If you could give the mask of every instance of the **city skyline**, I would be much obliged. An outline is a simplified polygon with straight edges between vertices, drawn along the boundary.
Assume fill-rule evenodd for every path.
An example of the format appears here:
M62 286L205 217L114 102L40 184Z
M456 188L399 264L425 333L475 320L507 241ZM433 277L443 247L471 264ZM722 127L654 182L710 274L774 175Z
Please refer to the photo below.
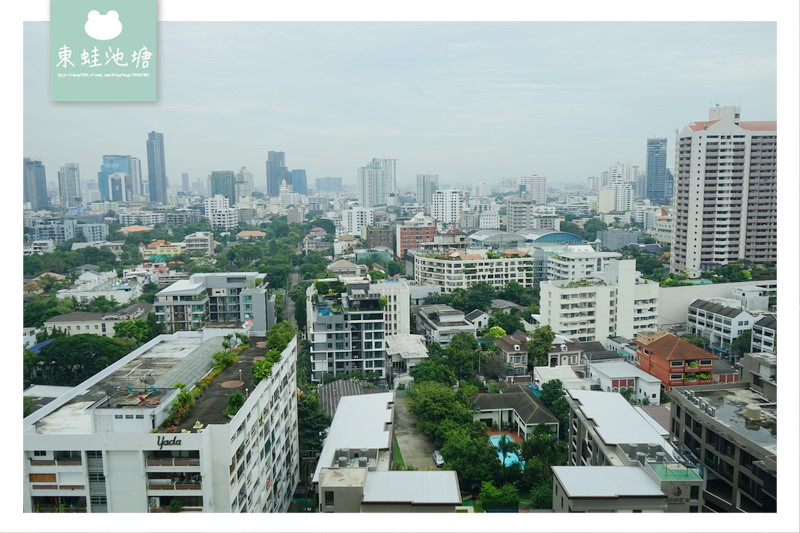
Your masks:
M66 104L49 102L46 63L47 25L24 23L24 153L54 171L72 161L92 176L105 154L129 154L144 161L146 132L157 131L166 136L166 174L172 184L179 184L182 172L204 180L212 170L248 168L254 175L254 188L265 190L267 153L284 152L292 167L307 170L308 179L341 175L345 184L356 185L358 168L373 158L397 159L397 187L414 189L416 174L439 174L442 184L471 183L540 174L552 185L583 183L618 161L645 167L647 137L668 137L668 167L673 166L674 131L715 104L741 106L747 120L776 120L776 24L771 22L587 23L516 22L512 23L211 23L161 22L159 102ZM288 81L263 87L265 72ZM315 43L326 43L326 50L312 49Z

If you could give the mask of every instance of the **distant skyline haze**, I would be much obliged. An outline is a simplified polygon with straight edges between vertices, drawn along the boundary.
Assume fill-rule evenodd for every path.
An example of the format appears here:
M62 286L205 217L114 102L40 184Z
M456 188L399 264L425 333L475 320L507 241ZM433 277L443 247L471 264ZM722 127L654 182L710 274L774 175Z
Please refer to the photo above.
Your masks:
M397 159L397 187L414 190L417 174L439 174L440 184L473 183L537 174L548 178L548 186L584 182L620 160L645 168L647 137L668 137L667 165L672 168L675 131L693 120L705 120L712 105L741 105L743 120L776 120L776 24L772 22L446 22L159 22L159 100L154 103L69 103L48 101L47 23L25 22L24 27L24 156L44 161L48 182L57 182L57 170L66 163L79 163L82 185L95 178L105 154L129 154L145 162L148 131L162 132L169 186L180 188L182 173L205 180L212 170L238 171L244 165L253 175L255 189L265 190L267 152L284 152L288 169L306 169L309 185L318 177L337 176L355 187L358 169L374 158Z

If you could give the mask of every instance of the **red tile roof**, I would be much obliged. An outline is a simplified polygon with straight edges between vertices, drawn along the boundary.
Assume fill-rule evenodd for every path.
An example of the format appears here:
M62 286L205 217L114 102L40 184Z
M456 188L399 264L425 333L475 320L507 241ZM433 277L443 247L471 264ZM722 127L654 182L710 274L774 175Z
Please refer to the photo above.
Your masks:
M752 131L777 131L777 121L748 121L746 122L740 122L740 127L747 130Z
M718 359L719 357L697 346L674 335L666 333L651 341L647 336L641 336L635 340L637 343L645 347L656 355L667 360L685 360L708 359Z

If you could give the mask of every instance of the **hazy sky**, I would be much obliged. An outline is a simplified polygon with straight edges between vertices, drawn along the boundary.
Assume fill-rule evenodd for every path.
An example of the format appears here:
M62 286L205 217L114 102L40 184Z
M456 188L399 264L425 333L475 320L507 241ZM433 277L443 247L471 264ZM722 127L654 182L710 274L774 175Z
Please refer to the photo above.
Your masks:
M441 183L496 182L499 178L538 174L547 176L550 184L584 181L618 161L645 166L646 138L652 136L669 137L668 166L672 166L673 132L693 120L705 120L710 105L741 105L743 120L776 120L776 25L771 22L707 22L641 23L578 22L376 23L159 22L158 103L53 103L49 101L48 26L30 21L24 27L24 155L44 160L50 182L65 162L79 162L82 182L96 178L103 154L128 154L140 157L146 169L145 136L152 130L164 133L167 171L172 184L179 184L182 171L203 179L213 170L234 170L246 166L254 175L255 187L264 188L267 151L285 151L288 168L306 168L311 186L315 177L340 176L354 184L357 169L374 157L397 158L398 184L410 185L417 173L439 173Z

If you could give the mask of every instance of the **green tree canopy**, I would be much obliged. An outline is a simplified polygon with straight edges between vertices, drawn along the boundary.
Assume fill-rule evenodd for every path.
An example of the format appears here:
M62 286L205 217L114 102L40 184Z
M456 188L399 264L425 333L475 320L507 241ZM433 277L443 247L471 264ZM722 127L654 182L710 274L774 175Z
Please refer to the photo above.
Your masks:
M450 368L439 358L427 358L416 365L408 372L414 379L415 383L426 381L431 381L441 383L448 386L454 385L457 380L456 376Z
M529 356L529 366L548 366L548 353L552 346L552 342L555 337L555 333L552 330L549 325L538 327L531 335L527 345Z
M75 386L105 368L125 355L129 351L125 345L113 339L101 336L88 334L58 337L50 343L42 347L39 354L33 356L27 365L28 373L25 377L26 384L34 383L47 385L70 386Z

